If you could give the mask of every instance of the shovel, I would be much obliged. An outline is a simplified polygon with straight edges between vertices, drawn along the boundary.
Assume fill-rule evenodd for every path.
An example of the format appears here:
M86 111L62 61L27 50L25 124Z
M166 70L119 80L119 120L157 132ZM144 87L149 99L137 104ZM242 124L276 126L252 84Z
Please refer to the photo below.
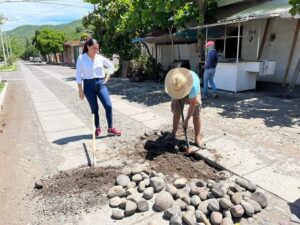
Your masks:
M192 150L190 146L190 145L187 134L187 129L184 128L185 138L187 146L186 153L191 154ZM184 104L180 99L179 103L180 101L181 110L181 114L183 124L185 120L184 115Z

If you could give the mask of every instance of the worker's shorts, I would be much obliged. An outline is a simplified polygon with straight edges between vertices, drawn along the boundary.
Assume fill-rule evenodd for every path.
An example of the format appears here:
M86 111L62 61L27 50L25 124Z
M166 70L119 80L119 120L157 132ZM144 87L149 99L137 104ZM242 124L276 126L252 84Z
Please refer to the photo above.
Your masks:
M181 109L180 102L181 101L185 104L189 104L188 102L188 98L185 98L181 100L178 100L173 99L171 103L171 110L173 114L178 114L176 113L180 114L181 113ZM201 104L197 104L195 108L195 110L193 116L194 117L200 117L201 111Z

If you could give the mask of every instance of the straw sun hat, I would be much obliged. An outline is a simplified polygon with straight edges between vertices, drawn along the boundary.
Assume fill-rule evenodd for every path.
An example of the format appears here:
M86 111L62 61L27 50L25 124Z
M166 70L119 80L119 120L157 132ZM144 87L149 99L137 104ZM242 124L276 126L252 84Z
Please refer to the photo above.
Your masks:
M181 99L185 97L189 94L192 89L193 83L193 79L191 74L189 70L184 68L177 68L170 70L167 75L165 81L165 89L168 94L174 99Z

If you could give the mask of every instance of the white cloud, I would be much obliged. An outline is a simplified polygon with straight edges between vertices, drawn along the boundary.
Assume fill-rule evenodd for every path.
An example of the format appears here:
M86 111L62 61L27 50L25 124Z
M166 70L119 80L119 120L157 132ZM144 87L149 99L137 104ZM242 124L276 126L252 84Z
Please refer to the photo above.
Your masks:
M0 3L0 13L11 20L5 24L4 27L5 30L10 30L18 26L29 24L35 25L39 25L48 24L55 25L70 22L74 20L80 19L90 11L93 9L93 5L85 3L80 0L76 0L72 1L68 0L54 1L48 1L55 4L29 3L20 3L22 2L14 3ZM63 4L65 5L58 5Z

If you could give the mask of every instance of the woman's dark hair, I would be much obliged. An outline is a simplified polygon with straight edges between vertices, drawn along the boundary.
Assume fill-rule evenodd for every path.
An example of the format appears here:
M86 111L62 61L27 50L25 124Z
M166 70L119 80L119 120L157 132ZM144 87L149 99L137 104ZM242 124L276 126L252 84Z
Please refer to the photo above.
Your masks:
M83 54L86 53L88 53L88 46L94 46L92 45L99 43L94 39L90 38L86 40L84 44L83 50Z
M185 68L189 70L191 69L189 61L182 61L180 66L181 68Z

